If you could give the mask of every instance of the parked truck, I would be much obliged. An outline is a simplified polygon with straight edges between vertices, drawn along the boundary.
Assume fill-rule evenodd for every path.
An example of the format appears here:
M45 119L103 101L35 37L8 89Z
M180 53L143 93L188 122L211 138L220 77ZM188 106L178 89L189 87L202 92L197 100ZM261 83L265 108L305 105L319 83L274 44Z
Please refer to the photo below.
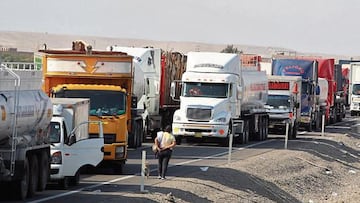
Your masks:
M302 76L301 103L301 118L300 122L301 126L306 128L308 131L312 131L313 128L320 129L322 118L322 114L325 113L321 111L318 97L320 93L320 88L318 84L318 66L317 61L313 61L300 59L273 59L272 64L272 75L293 76Z
M342 76L341 67L335 64L334 59L330 58L312 58L318 62L318 77L326 79L328 86L328 93L326 101L326 120L329 123L333 123L341 121L343 117L345 117L346 108L345 107L345 96L343 92L342 85Z
M350 110L351 116L359 115L360 113L360 63L352 63L350 64L349 79L349 98Z
M27 197L32 197L37 190L41 191L45 189L50 172L50 163L49 159L50 151L50 144L47 132L52 116L52 105L50 99L41 89L42 75L41 71L32 69L22 70L13 70L1 65L0 70L0 184L10 188L16 197L23 200Z
M172 81L181 79L181 75L185 70L186 57L182 54L175 52L164 51L158 48L146 47L125 47L114 45L107 48L108 50L124 52L134 57L133 59L134 69L134 81L135 79L133 94L138 98L136 111L136 115L142 117L144 129L144 136L150 135L152 139L156 136L157 131L172 123L173 114L178 107L179 109L179 103L171 100L169 88Z
M295 139L297 135L298 128L300 123L301 115L301 90L302 78L299 76L276 76L268 75L268 79L269 83L268 88L269 88L267 104L266 107L268 108L269 116L269 130L279 133L280 132L285 134L286 130L286 124L289 123L288 135L289 139Z
M51 98L53 106L53 117L50 124L49 136L51 144L51 169L50 182L56 182L66 190L70 185L78 185L79 183L81 170L85 169L88 167L96 167L103 159L104 154L103 153L104 143L102 123L101 121L88 122L90 105L90 100L81 98ZM98 125L91 125L92 128L96 127L98 129L92 129L90 130L99 132L99 136L93 137L89 136L89 123L93 123Z
M227 147L231 134L234 135L235 141L242 143L247 143L249 139L263 140L267 138L268 130L268 115L266 111L265 105L267 98L268 84L265 72L242 69L240 65L240 56L236 54L204 52L191 52L187 54L187 62L186 69L179 84L182 86L180 98L180 108L175 111L172 125L174 134L179 144L182 138L192 138L215 139ZM172 91L171 95L176 99L175 94L175 88L177 83L173 82L171 87Z
M104 125L104 156L101 166L109 167L113 168L115 173L121 173L127 158L127 147L136 147L141 145L141 139L143 136L141 118L134 117L133 111L136 108L137 98L133 96L133 67L132 63L133 57L123 52L92 50L91 46L87 45L81 41L74 41L72 49L44 49L35 54L35 67L43 70L43 74L44 84L43 89L50 97L61 98L90 98L90 102L89 121L101 121ZM93 127L94 123L90 123L89 132L91 137L95 137L99 136L98 128Z

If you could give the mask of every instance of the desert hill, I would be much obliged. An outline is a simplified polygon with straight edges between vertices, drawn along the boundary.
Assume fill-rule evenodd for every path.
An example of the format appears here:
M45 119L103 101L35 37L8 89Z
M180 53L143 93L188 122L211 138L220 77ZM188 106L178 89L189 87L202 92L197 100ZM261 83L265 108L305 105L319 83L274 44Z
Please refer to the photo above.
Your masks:
M112 45L141 47L148 46L157 47L169 51L175 51L183 53L186 53L190 51L213 51L218 52L225 48L229 44L211 44L192 42L161 41L148 40L144 39L135 39L113 38L94 36L64 35L45 33L24 32L0 31L0 48L17 48L18 51L23 51L34 52L42 48L45 43L49 49L60 48L70 48L72 41L78 40L82 40L92 45L94 49L104 50L108 46ZM271 58L271 56L276 54L295 55L306 55L315 56L332 57L336 59L350 59L350 56L327 55L316 53L301 53L290 49L278 47L254 46L233 44L233 46L244 53L253 54L258 54L265 58Z

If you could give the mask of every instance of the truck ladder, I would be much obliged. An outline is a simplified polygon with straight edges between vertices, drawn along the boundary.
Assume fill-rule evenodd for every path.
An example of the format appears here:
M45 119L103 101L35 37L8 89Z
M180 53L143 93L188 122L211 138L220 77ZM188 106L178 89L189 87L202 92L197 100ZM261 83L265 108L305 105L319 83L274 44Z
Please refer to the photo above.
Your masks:
M6 65L1 65L1 67L0 69L7 71L10 75L14 77L14 88L15 92L14 105L14 110L12 122L11 124L12 128L11 148L11 156L10 171L10 175L13 176L14 175L15 167L16 152L17 138L17 117L19 101L20 78L20 77L10 69L5 66Z

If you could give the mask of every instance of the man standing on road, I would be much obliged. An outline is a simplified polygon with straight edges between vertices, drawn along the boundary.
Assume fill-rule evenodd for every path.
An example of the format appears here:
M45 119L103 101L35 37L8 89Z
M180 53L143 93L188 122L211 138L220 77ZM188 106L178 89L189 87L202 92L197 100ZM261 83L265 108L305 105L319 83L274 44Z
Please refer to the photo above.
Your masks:
M169 124L167 127L166 125L164 132L160 132L158 133L156 138L155 139L155 144L158 148L158 155L157 153L158 159L158 174L159 174L158 178L161 179L165 179L166 171L167 173L168 164L172 154L173 148L175 147L176 143L175 137L171 134L171 127Z

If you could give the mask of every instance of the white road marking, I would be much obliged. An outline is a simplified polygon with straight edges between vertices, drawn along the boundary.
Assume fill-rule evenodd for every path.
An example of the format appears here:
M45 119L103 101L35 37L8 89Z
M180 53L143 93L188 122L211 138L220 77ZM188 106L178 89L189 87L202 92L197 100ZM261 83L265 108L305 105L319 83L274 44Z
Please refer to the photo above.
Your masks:
M30 203L37 203L47 201L61 197L62 197L78 193L82 191L94 188L100 186L104 185L109 184L123 180L129 179L137 176L141 174L140 173L136 173L136 174L114 179L113 180L97 183L99 184L92 185L75 190L60 194L55 195L40 199L29 202ZM228 150L224 152L205 157L192 160L186 161L171 165L169 165L169 169L171 167L179 166L200 161L207 159L209 159L228 154ZM233 148L233 150L239 151L259 145L266 143L276 141L274 140L264 140L266 141L259 142L243 147L237 148ZM150 171L153 171L158 169L154 169Z
M326 126L326 128L333 129L351 129L351 127L347 126Z

